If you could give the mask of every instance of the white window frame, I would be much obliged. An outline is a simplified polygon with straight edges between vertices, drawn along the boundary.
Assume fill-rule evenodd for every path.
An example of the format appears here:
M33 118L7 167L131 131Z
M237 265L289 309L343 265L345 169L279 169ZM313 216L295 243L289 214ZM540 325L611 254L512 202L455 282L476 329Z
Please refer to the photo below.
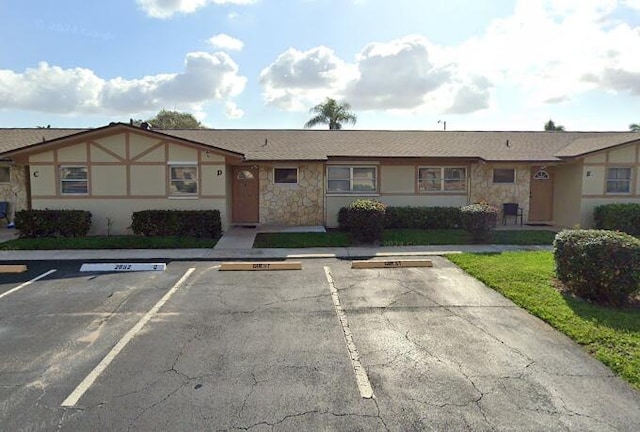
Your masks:
M275 185L284 186L294 186L298 185L299 181L299 171L298 167L286 166L276 166L278 167L273 167L273 182ZM295 170L296 175L295 180L295 182L278 182L276 179L276 171L278 170Z
M0 164L0 170L5 170L6 168L7 174L7 181L2 181L0 178L0 184L10 184L11 182L11 166L9 165Z
M326 178L327 176L327 182L326 186L328 194L354 194L367 195L378 194L378 167L374 165L348 165L336 164L334 165L327 165ZM354 170L359 169L373 169L373 184L374 188L371 190L354 190ZM330 178L330 172L331 168L336 168L349 169L349 178ZM331 190L329 185L331 181L346 181L349 180L349 190L346 191L342 190Z
M421 193L455 193L466 192L467 188L467 168L463 166L420 166L417 173L418 179L418 191ZM445 178L445 171L451 169L459 169L464 171L464 177L462 181L464 186L460 189L446 189L447 180L453 180L450 178ZM436 178L439 182L439 189L421 189L421 182L430 180L425 178L421 178L421 170L439 170L439 176Z
M517 170L514 168L493 168L492 173L492 183L495 184L515 184L517 179ZM496 170L500 170L504 171L511 170L513 173L513 181L506 182L498 181L500 182L495 181L495 172Z
M199 183L199 171L197 163L187 162L168 162L169 193L170 196L179 197L198 197L200 188ZM186 169L184 168L195 169L195 179L175 178L173 176L174 169L181 169L179 168ZM195 192L185 192L179 191L177 186L173 188L174 183L183 182L195 182Z
M633 168L628 166L608 166L606 169L606 175L605 188L606 194L619 195L628 195L632 193L631 187L633 179ZM621 169L628 170L629 174L629 179L611 178L610 175L610 169L620 170ZM620 183L627 182L627 191L610 191L609 187L611 183Z
M89 194L89 169L87 165L59 165L60 194L67 196L84 196ZM82 179L65 179L62 174L65 169L70 169L72 168L81 168L85 170L86 174L86 178ZM65 192L63 185L66 183L70 184L73 183L82 183L82 182L86 183L86 190L83 192Z

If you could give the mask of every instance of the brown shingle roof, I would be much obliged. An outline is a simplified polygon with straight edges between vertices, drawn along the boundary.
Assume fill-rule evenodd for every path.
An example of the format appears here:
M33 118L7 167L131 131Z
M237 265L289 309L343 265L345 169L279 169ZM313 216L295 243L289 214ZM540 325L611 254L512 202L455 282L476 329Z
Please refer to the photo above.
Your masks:
M340 157L361 158L403 157L464 158L479 158L489 161L512 161L549 162L582 155L627 143L640 138L640 134L625 132L505 132L475 131L438 131L294 130L246 130L190 129L186 130L154 130L150 132L178 138L242 154L247 161L323 160ZM52 140L86 131L88 129L0 129L0 154L39 143L43 140ZM125 124L117 124L118 127L131 127Z
M5 152L25 147L39 142L51 140L78 133L87 130L85 129L49 128L2 128L0 131L0 155Z

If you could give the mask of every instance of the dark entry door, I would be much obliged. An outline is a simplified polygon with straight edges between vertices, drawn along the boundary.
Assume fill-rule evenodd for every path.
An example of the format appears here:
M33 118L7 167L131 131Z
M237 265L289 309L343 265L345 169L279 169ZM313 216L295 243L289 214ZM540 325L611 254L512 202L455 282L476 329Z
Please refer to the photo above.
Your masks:
M531 168L530 191L530 198L529 221L536 222L551 222L553 219L553 174L552 167L535 166Z
M233 168L232 199L232 219L233 223L259 223L259 194L258 171L258 167L250 167L238 166Z

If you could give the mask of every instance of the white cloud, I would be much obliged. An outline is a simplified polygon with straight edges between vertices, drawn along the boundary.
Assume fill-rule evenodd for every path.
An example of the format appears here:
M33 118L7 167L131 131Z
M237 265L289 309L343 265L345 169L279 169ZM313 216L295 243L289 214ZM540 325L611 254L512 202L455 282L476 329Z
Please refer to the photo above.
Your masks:
M136 0L139 7L148 15L155 18L165 19L169 18L178 13L187 14L195 12L198 9L210 4L215 4L222 5L226 4L237 5L246 5L255 4L258 0Z
M345 96L353 105L366 109L414 109L420 107L425 101L425 96L441 87L452 78L453 73L451 65L438 66L431 60L430 53L433 49L425 38L420 36L410 36L387 43L371 43L358 55L356 64L359 74L358 78L350 82L345 91Z
M239 119L243 117L244 116L244 112L241 108L240 110L235 103L231 101L227 101L225 105L225 114L227 118L234 119Z
M332 96L340 92L350 78L354 76L354 70L337 57L332 49L321 46L304 52L299 51L292 48L283 53L270 65L260 72L260 81L264 89L264 96L267 102L285 109L292 110L307 109L310 102L316 103L327 96Z
M616 18L614 13L619 5L615 0L548 0L535 2L522 0L517 3L514 14L508 18L495 21L482 37L470 40L458 47L451 48L448 53L465 69L487 77L493 81L517 86L525 90L529 103L536 105L570 100L580 94L595 88L631 91L629 86L616 86L611 79L611 69L634 73L640 71L640 61L635 47L640 46L640 34L637 27L632 27Z
M328 96L349 101L355 110L420 110L426 107L434 111L443 112L451 105L450 89L447 85L455 78L466 82L470 79L460 77L455 64L443 63L440 49L421 36L409 36L386 43L373 43L366 46L351 65L341 59L330 49L322 46L303 52L291 48L283 53L260 74L265 102L287 110L304 110ZM467 99L476 108L487 104L468 98L459 100L457 109L465 111L461 104ZM482 96L488 97L486 87Z
M207 40L208 43L216 49L229 50L237 51L241 51L244 45L244 43L240 40L232 37L226 34L219 34L214 36Z
M526 107L566 103L591 90L601 90L640 96L640 56L636 53L640 42L640 26L625 19L631 9L640 9L640 0L518 0L511 16L493 21L482 34L455 46L437 45L422 36L410 36L390 41L367 44L351 63L340 58L329 48L321 47L303 52L290 48L262 71L261 80L265 101L288 110L305 109L328 96L349 101L356 110L399 110L405 112L466 114L492 108L497 102L493 99L496 86L516 89L521 99L518 103Z
M7 109L18 109L54 113L81 114L129 114L155 111L165 106L177 106L186 110L199 110L203 103L214 100L225 101L239 94L244 90L246 78L240 75L236 64L226 53L216 53L194 52L186 55L184 72L172 74L161 74L128 80L123 78L105 79L98 77L93 71L83 68L64 69L41 62L37 68L30 68L22 73L6 70L0 70L0 107Z

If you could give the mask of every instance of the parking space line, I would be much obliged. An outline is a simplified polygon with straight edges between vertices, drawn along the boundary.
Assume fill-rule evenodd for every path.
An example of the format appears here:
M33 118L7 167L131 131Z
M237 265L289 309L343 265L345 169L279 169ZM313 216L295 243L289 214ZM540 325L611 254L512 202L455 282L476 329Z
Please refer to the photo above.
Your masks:
M366 371L360 362L359 358L359 354L355 345L352 334L350 330L345 312L342 308L338 294L331 272L330 268L325 266L324 269L331 293L332 298L337 315L340 321L352 365L355 375L358 388L362 398L369 399L374 398L373 390L370 383Z
M195 268L189 268L185 273L174 285L140 320L136 325L129 330L102 360L85 378L61 404L62 407L74 407L82 396L91 386L100 375L144 326L185 282L188 278L195 270Z
M55 270L57 269L52 269L22 284L4 293L0 294L0 299L25 287L57 271Z

